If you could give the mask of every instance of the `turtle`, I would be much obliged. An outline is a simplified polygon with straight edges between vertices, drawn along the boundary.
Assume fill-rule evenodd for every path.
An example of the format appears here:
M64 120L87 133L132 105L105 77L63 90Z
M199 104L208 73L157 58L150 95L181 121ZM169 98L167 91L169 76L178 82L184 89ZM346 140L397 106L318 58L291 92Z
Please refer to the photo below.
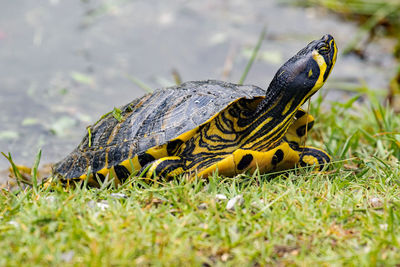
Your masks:
M322 38L311 42L281 66L273 78L266 90L254 85L243 85L214 80L191 81L175 86L158 89L137 99L119 108L116 116L115 112L105 115L89 128L81 143L65 158L53 166L53 177L60 177L63 182L79 181L88 179L90 185L98 186L107 176L115 178L116 183L123 183L139 172L144 179L171 179L183 175L207 178L215 172L222 176L231 177L243 173L258 170L262 173L291 169L297 165L304 166L314 166L318 172L331 161L331 157L324 151L318 148L302 145L307 132L314 125L314 118L301 108L304 102L317 92L326 81L336 61L337 47L333 37L326 33Z

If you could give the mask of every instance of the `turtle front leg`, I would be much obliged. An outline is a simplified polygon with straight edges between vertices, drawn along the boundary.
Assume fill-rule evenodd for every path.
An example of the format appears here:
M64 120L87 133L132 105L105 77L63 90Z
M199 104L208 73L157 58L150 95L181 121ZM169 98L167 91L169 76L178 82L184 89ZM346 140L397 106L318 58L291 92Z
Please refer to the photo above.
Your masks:
M310 166L315 166L319 172L324 168L325 164L329 163L331 161L331 157L324 151L318 148L313 147L309 146L303 146L306 138L306 132L310 131L314 124L314 117L303 110L299 109L295 116L296 118L292 125L289 128L287 133L284 138L285 141L289 143L290 147L299 155L299 160L298 165L303 167Z
M140 173L144 172L143 177L148 178L146 179L151 179L155 177L160 177L164 178L168 180L185 172L183 160L177 156L167 156L169 157L164 157L151 162L145 165L140 172Z
M289 128L284 138L286 141L292 144L297 143L298 145L299 146L304 143L307 136L306 132L309 132L312 128L314 124L314 118L312 115L308 114L303 110L299 109L296 113L294 122L292 124Z

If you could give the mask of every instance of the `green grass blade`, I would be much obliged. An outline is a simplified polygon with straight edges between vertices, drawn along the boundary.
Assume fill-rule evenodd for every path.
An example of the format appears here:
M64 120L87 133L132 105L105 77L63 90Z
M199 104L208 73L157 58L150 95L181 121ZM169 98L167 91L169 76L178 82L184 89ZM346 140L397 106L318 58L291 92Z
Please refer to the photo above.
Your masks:
M38 194L38 188L37 177L39 162L40 164L41 154L42 152L40 148L36 156L35 161L33 166L31 176L32 174L32 179L33 189L35 194Z
M92 172L91 170L91 166L89 166L87 172L86 177L84 181L83 188L86 189L88 184L89 179Z
M153 91L153 89L142 81L135 77L130 75L126 75L127 78L135 84L146 92L148 93L152 93Z
M261 32L257 43L254 49L253 50L252 54L239 81L239 84L243 84L248 74L248 73L256 58L260 48L265 36L266 32L266 28L265 25Z
M18 169L14 163L12 159L11 153L8 153L8 157L5 153L1 152L2 155L8 160L12 167L13 172L16 178L17 183L19 187L20 188L22 189L20 182L24 180Z
M351 142L355 134L354 132L353 134L349 136L346 140L344 144L341 152L340 153L340 159L344 159L345 157L345 155L348 151L351 145Z

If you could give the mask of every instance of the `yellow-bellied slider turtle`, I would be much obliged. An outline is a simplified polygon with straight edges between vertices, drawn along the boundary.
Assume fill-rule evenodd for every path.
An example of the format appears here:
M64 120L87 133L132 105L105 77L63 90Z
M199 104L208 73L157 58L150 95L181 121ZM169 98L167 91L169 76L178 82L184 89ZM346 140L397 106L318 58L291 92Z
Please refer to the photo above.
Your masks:
M178 86L163 88L135 100L121 108L120 120L109 114L90 127L90 131L76 149L63 160L54 166L54 174L61 177L65 181L86 179L88 168L101 180L109 174L119 182L123 182L135 171L146 170L145 176L149 178L154 176L170 178L180 174L198 175L206 177L218 170L220 175L231 176L258 168L261 173L292 168L297 164L304 165L316 165L318 169L331 160L329 155L320 149L301 145L307 129L311 129L314 119L299 108L308 99L324 84L336 61L337 48L332 36L326 35L319 40L314 40L285 63L277 72L266 91L254 85L240 85L213 80L188 82ZM89 183L96 184L91 174Z

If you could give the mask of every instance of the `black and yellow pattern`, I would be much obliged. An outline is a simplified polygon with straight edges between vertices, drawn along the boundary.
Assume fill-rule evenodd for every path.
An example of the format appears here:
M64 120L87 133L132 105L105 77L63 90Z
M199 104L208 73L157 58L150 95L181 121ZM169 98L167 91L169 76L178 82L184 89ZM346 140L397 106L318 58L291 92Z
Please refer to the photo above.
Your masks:
M207 81L188 82L178 86L161 89L135 100L121 108L121 120L115 119L111 113L91 127L91 135L87 134L79 146L62 161L55 165L54 172L65 180L78 179L85 179L88 167L96 174L98 179L104 179L109 173L120 182L124 182L133 172L144 171L147 178L158 177L170 178L180 174L197 175L206 177L216 171L223 175L231 176L258 168L262 173L293 168L296 164L321 166L330 161L330 157L323 151L316 148L302 146L306 130L310 130L314 122L314 118L300 109L301 105L309 98L324 84L336 61L337 49L333 38L328 34L320 39L312 42L290 59L278 70L267 91L255 86L245 86L211 80Z

